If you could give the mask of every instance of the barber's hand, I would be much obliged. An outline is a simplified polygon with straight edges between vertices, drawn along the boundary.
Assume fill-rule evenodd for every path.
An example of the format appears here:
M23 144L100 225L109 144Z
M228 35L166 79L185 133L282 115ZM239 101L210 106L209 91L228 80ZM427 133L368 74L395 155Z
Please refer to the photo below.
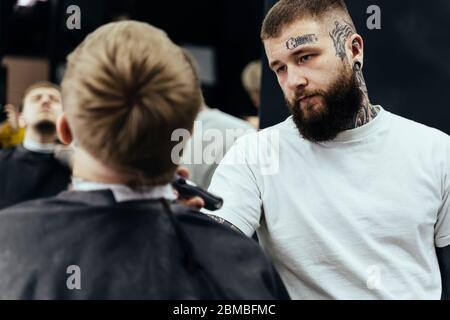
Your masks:
M192 197L194 198L186 199L181 199L179 198L177 202L180 204L187 206L194 209L199 209L204 208L205 204L203 199L199 197ZM177 174L182 177L186 179L190 178L189 177L189 173L188 169L181 167L177 169ZM178 193L175 189L174 191L178 194Z

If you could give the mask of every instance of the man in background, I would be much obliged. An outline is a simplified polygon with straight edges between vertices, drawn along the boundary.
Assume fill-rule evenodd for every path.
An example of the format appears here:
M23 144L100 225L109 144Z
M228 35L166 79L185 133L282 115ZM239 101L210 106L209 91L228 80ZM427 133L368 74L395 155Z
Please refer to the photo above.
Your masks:
M189 171L189 179L197 185L204 189L208 188L215 170L229 149L238 138L255 131L249 123L245 121L207 105L203 97L200 111L194 123L194 127L189 140L184 148L180 163ZM186 52L189 62L195 70L199 70L196 61Z
M216 109L211 108L203 101L201 109L196 119L193 132L191 138L185 146L181 162L182 166L189 170L190 175L189 179L197 185L205 189L209 187L213 175L217 167L229 149L237 139L247 134L255 132L255 129L247 122Z
M262 65L260 60L255 60L246 65L242 73L242 84L246 91L255 108L259 111L260 103L260 96L262 73ZM248 116L246 119L255 129L259 129L259 116Z
M56 122L62 111L61 93L58 86L47 82L38 82L26 90L23 101L23 106L18 119L19 126L25 130L25 136L22 144L11 148L0 150L0 209L25 201L40 198L53 196L66 189L70 182L70 170L54 157L57 139L56 128Z

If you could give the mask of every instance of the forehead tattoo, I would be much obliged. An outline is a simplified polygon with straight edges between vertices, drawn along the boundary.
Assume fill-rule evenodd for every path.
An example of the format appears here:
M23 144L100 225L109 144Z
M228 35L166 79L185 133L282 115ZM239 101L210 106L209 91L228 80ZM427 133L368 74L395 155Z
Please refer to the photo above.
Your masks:
M292 50L296 49L297 47L301 45L314 43L318 41L318 37L314 34L307 34L294 38L290 38L286 43L286 45L287 49Z

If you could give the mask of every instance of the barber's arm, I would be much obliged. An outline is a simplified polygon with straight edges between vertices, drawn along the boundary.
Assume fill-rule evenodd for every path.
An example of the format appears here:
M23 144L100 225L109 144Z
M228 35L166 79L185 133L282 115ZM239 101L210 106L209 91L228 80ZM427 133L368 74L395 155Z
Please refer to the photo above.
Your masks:
M439 263L440 270L441 274L442 284L442 295L441 299L446 300L450 300L450 246L446 246L448 247L440 248L436 248L436 251Z
M211 212L206 210L201 210L206 214L220 223L227 225L234 229L239 231L250 237L254 234L258 227L261 219L262 204L261 195L258 185L257 178L259 174L257 166L247 159L246 155L254 153L252 149L255 145L251 134L237 140L237 141L228 151L216 170L214 174L208 191L223 198L223 207L216 211Z

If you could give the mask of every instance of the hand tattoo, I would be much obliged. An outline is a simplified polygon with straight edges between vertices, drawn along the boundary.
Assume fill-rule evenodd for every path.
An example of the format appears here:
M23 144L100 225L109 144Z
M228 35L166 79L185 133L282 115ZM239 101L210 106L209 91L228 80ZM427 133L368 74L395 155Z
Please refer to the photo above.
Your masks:
M234 230L239 231L237 232L243 233L242 231L232 224L226 220L217 216L208 214L206 215L208 216L219 223L227 226Z

